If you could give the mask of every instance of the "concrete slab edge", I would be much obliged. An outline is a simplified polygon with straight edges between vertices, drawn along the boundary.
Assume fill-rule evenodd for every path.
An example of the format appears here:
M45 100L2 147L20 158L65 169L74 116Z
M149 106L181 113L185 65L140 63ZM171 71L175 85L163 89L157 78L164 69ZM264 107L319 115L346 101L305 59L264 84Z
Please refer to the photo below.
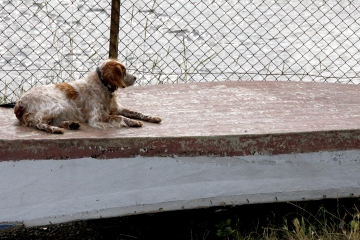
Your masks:
M271 155L328 151L359 149L360 143L360 130L340 130L336 131L330 131L291 133L282 133L250 135L212 136L157 137L117 138L109 139L105 138L97 139L34 139L30 140L22 139L12 140L0 139L0 161L42 159L67 159L82 158L86 157L98 159L131 158L138 156L149 157L163 157L180 156L184 157L201 156L236 156L259 155Z

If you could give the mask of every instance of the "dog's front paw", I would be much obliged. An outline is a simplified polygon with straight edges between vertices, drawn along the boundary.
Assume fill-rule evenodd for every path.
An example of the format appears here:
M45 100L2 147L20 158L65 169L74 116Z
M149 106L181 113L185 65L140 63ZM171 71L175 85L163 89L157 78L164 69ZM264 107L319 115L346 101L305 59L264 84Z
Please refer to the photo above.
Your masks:
M61 128L55 127L53 128L52 129L52 133L55 134L64 134L64 128Z
M104 129L102 130L109 128L113 126L108 123L102 122L96 122L94 123L90 123L90 126L100 129Z
M150 122L155 123L159 123L163 120L159 117L151 117Z
M74 130L79 129L81 125L79 122L75 121L76 122L71 122L69 125L69 129Z
M125 118L123 120L126 125L126 126L131 127L141 127L143 126L143 122L131 119Z
M162 120L160 117L148 115L146 115L141 118L141 119L148 122L155 123L160 123Z
M80 124L78 121L64 121L62 122L61 122L60 126L67 129L74 130L79 129L81 125Z
M131 121L129 125L129 127L142 127L143 126L143 122L142 121L132 120Z

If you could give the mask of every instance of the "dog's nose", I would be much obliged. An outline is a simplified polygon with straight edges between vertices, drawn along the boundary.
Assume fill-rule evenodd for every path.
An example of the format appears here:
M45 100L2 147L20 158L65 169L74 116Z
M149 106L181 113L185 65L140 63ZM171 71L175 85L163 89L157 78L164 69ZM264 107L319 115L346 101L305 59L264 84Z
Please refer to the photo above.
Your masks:
M135 82L137 78L135 76L134 78Z

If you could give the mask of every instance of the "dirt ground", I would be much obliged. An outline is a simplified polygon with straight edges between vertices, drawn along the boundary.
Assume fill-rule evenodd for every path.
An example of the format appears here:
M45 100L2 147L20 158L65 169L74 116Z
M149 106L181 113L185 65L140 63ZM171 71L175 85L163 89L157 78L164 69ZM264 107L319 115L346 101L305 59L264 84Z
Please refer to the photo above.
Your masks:
M165 239L169 240L186 239L223 239L227 232L237 228L238 232L246 232L261 231L264 226L282 226L284 219L288 219L290 223L294 217L304 217L315 222L319 219L328 218L329 222L340 223L342 219L350 220L351 214L355 210L360 208L360 198L351 198L338 200L332 199L317 201L290 203L278 203L251 205L219 207L214 208L155 213L113 218L82 221L28 228L20 227L13 229L0 229L0 240L11 239L27 240L38 239L36 240L55 239L85 239L89 240L96 239L118 239L122 240L139 239Z

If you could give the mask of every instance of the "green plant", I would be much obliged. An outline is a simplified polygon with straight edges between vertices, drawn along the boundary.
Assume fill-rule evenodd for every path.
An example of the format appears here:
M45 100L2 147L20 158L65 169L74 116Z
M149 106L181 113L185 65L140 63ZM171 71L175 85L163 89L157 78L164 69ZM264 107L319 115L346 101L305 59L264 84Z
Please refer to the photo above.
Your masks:
M216 231L216 236L222 238L227 237L231 235L236 231L232 229L231 224L231 220L229 219L225 219L227 220L221 221L215 225L217 230Z

